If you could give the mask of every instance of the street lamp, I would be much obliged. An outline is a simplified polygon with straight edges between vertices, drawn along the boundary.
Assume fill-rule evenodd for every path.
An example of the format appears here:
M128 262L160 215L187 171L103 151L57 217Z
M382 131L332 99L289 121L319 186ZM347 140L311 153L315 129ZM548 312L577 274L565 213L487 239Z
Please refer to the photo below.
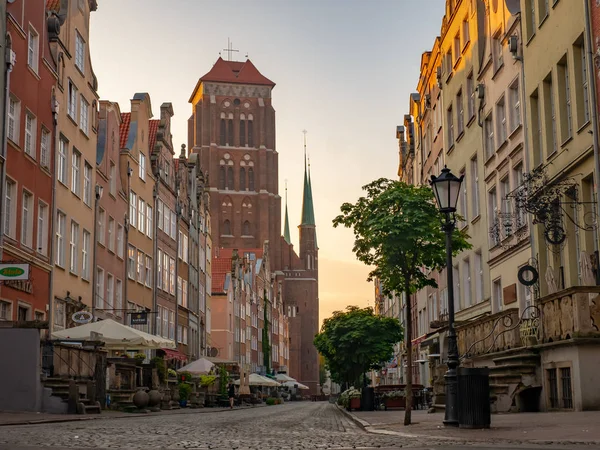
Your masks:
M446 234L446 259L448 302L448 369L445 375L445 385L446 401L444 425L449 426L459 426L457 408L458 394L457 371L459 363L454 317L454 298L452 260L452 236L456 222L456 206L464 175L459 178L452 174L446 165L439 177L431 176L431 184L435 195L439 210L445 217L442 223L442 228Z

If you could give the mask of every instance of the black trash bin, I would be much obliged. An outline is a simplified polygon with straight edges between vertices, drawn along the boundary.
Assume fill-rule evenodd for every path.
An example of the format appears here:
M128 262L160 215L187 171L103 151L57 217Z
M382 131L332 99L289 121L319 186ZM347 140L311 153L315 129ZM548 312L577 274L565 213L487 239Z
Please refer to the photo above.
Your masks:
M374 387L365 387L362 389L361 402L361 411L373 411L374 409L375 403Z
M474 429L489 428L491 421L490 399L489 376L489 368L464 368L460 367L458 370L458 419L460 428L469 428Z

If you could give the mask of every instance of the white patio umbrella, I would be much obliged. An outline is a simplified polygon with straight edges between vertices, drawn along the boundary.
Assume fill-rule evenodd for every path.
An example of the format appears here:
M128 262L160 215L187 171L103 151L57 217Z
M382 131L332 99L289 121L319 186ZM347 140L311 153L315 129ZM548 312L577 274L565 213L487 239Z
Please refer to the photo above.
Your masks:
M278 373L280 374L275 375L275 379L280 382L294 381L295 382L296 380L283 373Z
M188 372L194 375L204 375L209 373L214 364L203 357L197 360L188 364L177 370L177 372Z
M299 382L294 380L295 381L287 381L282 384L282 385L287 387L300 389L302 390L306 390L310 389L309 387Z
M138 349L143 350L165 348L175 349L175 344L173 341L149 334L125 325L119 323L111 319L107 319L96 322L93 322L83 325L58 331L52 334L52 339L77 341L86 340L99 340L104 343L105 348L113 350L121 350Z
M275 387L281 385L277 381L267 378L255 373L253 373L248 376L250 386L260 386ZM234 382L235 386L240 384L240 380L235 380Z

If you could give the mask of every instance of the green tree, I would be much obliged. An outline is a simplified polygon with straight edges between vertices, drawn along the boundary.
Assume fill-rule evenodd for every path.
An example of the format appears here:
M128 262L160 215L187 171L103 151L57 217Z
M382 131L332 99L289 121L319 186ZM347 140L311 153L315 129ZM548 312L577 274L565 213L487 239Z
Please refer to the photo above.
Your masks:
M375 315L372 308L359 308L355 306L348 306L345 311L335 311L331 317L324 320L320 333L315 336L314 343L320 354L324 357L333 380L341 384L345 383L360 387L365 374L368 370L380 367L381 363L389 360L393 355L393 346L402 339L402 330L398 319Z
M407 366L406 405L404 424L408 426L411 422L412 388L412 336L411 295L427 286L437 287L436 282L430 275L433 271L442 269L446 263L445 234L441 227L440 214L435 203L432 189L428 186L414 186L398 181L381 178L363 187L367 196L360 197L355 204L345 203L341 206L341 214L333 220L334 227L341 225L353 229L355 238L353 251L358 259L367 265L375 267L369 274L368 281L377 279L381 281L384 294L399 293L406 293L406 333L405 337ZM459 230L455 230L452 238L454 255L470 247L467 234Z

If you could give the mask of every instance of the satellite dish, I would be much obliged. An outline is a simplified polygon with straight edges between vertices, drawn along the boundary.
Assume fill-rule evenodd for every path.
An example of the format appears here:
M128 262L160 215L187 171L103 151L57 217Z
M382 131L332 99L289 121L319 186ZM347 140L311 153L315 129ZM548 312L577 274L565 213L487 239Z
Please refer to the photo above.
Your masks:
M215 347L211 347L209 351L210 357L217 357L219 353L219 350Z

